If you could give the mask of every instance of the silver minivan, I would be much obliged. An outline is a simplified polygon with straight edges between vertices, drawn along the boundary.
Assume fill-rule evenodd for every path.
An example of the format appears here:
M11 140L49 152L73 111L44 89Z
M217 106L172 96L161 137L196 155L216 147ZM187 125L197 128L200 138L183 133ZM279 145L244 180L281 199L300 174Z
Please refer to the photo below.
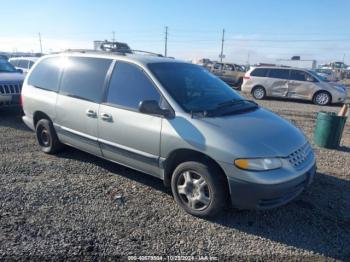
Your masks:
M327 105L331 103L341 103L346 101L348 88L339 83L330 82L326 79L318 75L313 71L305 69L282 67L264 67L254 67L249 70L244 77L242 88L243 92L251 94L255 99L260 100L266 97L275 97L301 99L313 101L316 105Z
M81 52L73 52L42 57L31 70L25 80L22 91L22 99L24 114L23 119L27 126L36 132L36 137L39 145L44 152L51 154L59 152L66 144L100 157L132 168L162 179L165 185L171 187L173 195L179 206L192 215L203 217L217 215L230 201L234 207L245 209L263 209L276 207L285 204L299 195L311 182L316 171L315 157L310 145L301 131L290 123L255 103L243 98L222 81L202 67L173 59L146 55Z

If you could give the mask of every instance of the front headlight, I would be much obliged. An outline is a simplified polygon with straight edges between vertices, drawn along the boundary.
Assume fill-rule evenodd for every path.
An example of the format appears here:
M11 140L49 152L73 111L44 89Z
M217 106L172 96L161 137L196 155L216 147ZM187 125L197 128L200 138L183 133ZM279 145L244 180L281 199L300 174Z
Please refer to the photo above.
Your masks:
M255 158L253 159L236 159L234 162L235 166L236 166L241 169L247 170L258 171L262 171L276 169L282 167L282 161L278 158Z

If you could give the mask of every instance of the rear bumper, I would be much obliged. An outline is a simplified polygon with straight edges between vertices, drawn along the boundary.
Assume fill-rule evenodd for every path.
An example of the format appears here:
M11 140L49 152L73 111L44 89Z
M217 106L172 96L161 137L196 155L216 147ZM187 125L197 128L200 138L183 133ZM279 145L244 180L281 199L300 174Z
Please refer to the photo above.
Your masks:
M23 122L32 130L35 131L34 123L33 123L32 119L25 115L22 117Z
M316 172L316 165L315 165L302 175L285 183L267 185L265 184L258 184L237 179L230 177L228 179L230 190L231 199L233 206L242 209L269 209L283 205L289 202L298 196L309 185L310 185Z

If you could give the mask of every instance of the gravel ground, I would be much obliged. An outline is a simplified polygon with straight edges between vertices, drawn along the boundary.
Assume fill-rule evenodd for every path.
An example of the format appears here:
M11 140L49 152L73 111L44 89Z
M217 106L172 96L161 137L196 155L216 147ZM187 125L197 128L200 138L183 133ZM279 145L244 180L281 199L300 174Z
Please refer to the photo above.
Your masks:
M39 151L33 133L22 124L20 111L1 109L0 117L0 260L34 258L44 257L52 259L79 259L82 255L88 260L108 258L123 258L127 255L210 255L220 260L241 259L298 259L316 260L330 258L350 261L350 124L345 127L341 148L337 150L320 149L314 146L318 161L318 172L313 185L296 200L284 207L267 211L243 211L228 209L219 217L212 220L203 220L188 215L177 206L168 190L164 189L161 181L119 165L108 162L83 152L70 148L55 156L47 155ZM265 100L259 103L288 119L301 128L311 141L317 111L322 110L339 111L339 106L326 107L322 108L311 104L292 101Z

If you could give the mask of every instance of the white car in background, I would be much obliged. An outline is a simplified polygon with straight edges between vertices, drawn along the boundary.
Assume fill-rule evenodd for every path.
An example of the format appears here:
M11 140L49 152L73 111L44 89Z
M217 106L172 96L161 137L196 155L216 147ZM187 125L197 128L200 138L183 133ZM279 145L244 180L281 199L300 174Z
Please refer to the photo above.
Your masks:
M20 69L22 70L24 75L26 75L30 69L35 63L39 58L37 57L13 57L15 58L10 58L9 61L16 69Z

